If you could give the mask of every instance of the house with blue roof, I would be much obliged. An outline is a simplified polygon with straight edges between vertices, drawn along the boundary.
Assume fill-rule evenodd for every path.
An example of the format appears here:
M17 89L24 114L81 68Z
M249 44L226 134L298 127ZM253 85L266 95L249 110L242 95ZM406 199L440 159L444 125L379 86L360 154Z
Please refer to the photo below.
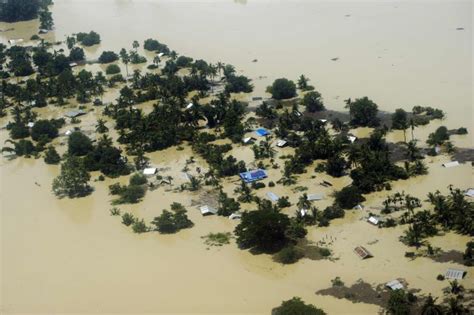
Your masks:
M255 182L256 181L261 180L267 177L267 175L266 171L261 169L256 169L258 170L254 170L241 173L240 174L241 179L245 181L247 183Z
M261 137L269 135L270 133L269 131L263 128L260 128L255 131L255 133L259 136L263 136Z

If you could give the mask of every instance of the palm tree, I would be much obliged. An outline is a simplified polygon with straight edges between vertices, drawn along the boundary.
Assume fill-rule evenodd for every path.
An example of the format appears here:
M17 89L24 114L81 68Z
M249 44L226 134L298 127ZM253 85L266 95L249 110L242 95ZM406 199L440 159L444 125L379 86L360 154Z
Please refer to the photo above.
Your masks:
M153 62L157 67L161 61L160 57L157 55L153 58Z
M96 132L100 133L104 133L108 131L109 130L107 126L105 124L105 120L101 119L98 119L97 121L96 128Z
M415 123L413 119L414 118L411 118L409 123L411 128L412 140L413 141L414 139L415 141L414 136Z
M134 42L133 40L132 46L136 53L140 45L138 41L136 39Z
M127 80L129 75L128 70L128 65L130 62L130 56L127 51L123 48L122 48L120 52L120 57L122 61L125 65L126 66Z
M448 301L448 305L447 312L446 314L451 315L463 315L467 314L467 310L466 309L461 303L461 298L458 296L454 297L450 297Z
M225 64L219 61L219 63L218 61L216 65L217 69L217 70L219 74L223 71Z
M437 298L433 299L434 298L430 294L424 304L421 311L422 315L440 315L444 314L443 309L440 305L435 304Z

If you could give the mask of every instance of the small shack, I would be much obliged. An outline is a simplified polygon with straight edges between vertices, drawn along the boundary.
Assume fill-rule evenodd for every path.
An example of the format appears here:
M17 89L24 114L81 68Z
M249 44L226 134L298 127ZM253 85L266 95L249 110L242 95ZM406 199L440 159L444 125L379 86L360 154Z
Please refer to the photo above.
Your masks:
M464 277L466 273L466 271L457 269L454 269L448 268L445 274L445 278L447 279L451 279L462 280Z
M28 122L27 126L30 128L34 127L35 123L33 122Z
M455 167L460 165L458 161L451 161L453 162L449 162L442 164L443 167L448 168Z
M73 131L69 130L68 129L65 133L65 136L67 136L71 135Z
M354 251L361 259L365 259L373 257L373 255L365 248L361 246L357 246L354 250Z
M199 208L202 215L205 216L210 215L217 214L217 210L209 206L205 205Z
M250 183L256 181L261 180L267 177L267 175L266 171L261 169L256 169L258 170L249 171L241 173L239 175L243 181L244 180L246 183Z
M306 216L306 215L308 212L308 210L306 209L300 209L299 212L301 216L302 217Z
M72 63L69 63L70 68L73 68L78 66L79 65L75 62L70 62Z
M74 111L70 111L65 114L66 117L70 118L74 118L87 114L82 110L72 110Z
M287 141L280 139L278 140L277 141L276 146L281 148L286 146L287 145Z
M278 195L274 194L276 193L271 192L267 192L266 195L268 198L269 199L274 202L277 202L279 199Z
M241 218L241 213L237 212L233 213L229 216L229 219L234 220L242 219Z
M316 201L321 200L325 197L324 196L323 194L310 194L308 195L307 196L307 200L310 201Z
M146 168L143 170L143 174L146 175L153 175L157 173L157 168Z
M474 188L469 188L469 189L465 191L464 195L470 197L474 197Z
M376 226L379 224L380 220L380 219L374 216L370 216L367 221L372 224Z
M191 109L194 105L192 102L190 103L186 106L186 110Z
M269 135L270 133L269 131L263 128L260 128L255 131L255 132L257 135L262 137L265 136Z
M247 137L245 138L241 141L245 144L251 144L255 142L257 140L253 137Z
M354 143L357 139L358 138L352 135L348 135L347 138L351 143Z
M404 288L403 284L399 281L398 280L394 280L387 283L386 282L386 287L390 288L391 290L395 290L404 289Z

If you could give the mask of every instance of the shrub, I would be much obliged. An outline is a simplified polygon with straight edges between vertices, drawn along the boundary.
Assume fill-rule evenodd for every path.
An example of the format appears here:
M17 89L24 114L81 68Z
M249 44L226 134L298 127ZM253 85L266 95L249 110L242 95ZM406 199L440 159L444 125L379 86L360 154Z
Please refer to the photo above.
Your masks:
M37 141L42 137L46 137L47 140L51 140L56 137L58 136L58 130L54 123L48 120L38 120L31 129L31 136L33 140Z
M134 233L138 233L139 234L143 233L148 232L148 228L143 219L141 220L135 220L135 221L132 225L132 229Z
M115 64L110 64L112 65L108 65L106 69L106 74L109 75L113 75L117 74L121 72L121 70L119 66Z
M210 233L205 236L200 237L204 239L205 239L205 244L209 246L222 246L230 243L230 240L232 237L231 233L227 232L225 233Z
M92 46L100 43L101 42L100 35L97 33L93 31L92 31L88 33L78 33L76 36L78 42L85 46Z
M337 276L337 277L331 280L332 286L335 287L340 287L344 286L344 282L341 280L339 276Z
M461 127L457 129L456 132L457 135L464 135L468 133L468 132L467 128L463 127Z
M91 140L85 135L79 131L75 131L69 135L68 144L68 151L69 155L82 156L86 155L93 150L93 146Z
M137 173L131 176L129 182L130 185L143 185L147 183L147 179L145 175Z
M119 58L119 57L115 52L111 51L103 51L99 58L99 62L102 64L110 63L118 60Z
M133 224L136 220L134 216L132 214L128 213L124 213L122 216L122 223L127 226L129 226Z
M327 248L319 248L319 252L321 256L326 257L332 256L331 255L331 251Z
M57 164L59 163L61 158L53 146L49 146L46 151L45 153L44 160L46 164Z
M72 61L83 61L85 58L85 54L83 49L79 47L73 47L70 52L69 56L69 60Z
M274 187L275 185L276 184L272 181L270 181L268 185L270 187Z
M303 253L294 246L290 245L283 248L281 251L276 254L275 259L279 262L283 264L291 264L295 263L304 256Z
M445 279L444 275L440 274L438 274L436 278L437 280L441 281L445 280Z

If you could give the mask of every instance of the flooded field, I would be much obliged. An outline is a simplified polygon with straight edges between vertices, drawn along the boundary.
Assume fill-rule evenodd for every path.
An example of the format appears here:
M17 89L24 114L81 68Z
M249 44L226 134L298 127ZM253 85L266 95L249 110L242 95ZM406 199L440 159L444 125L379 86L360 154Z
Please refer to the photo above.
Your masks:
M269 314L272 308L295 295L323 309L329 314L376 314L381 310L377 305L352 302L314 293L331 286L331 280L338 276L349 286L359 279L377 285L401 277L424 295L440 296L448 281L437 281L436 276L451 267L465 268L469 272L461 284L474 290L474 270L452 262L439 263L427 258L408 259L403 256L409 249L398 240L405 226L383 229L369 225L364 218L378 207L389 193L405 191L423 200L428 192L439 190L446 194L448 183L463 189L474 186L474 171L469 163L449 170L440 166L450 157L427 157L428 175L393 183L392 192L384 191L368 195L364 210L347 211L345 218L332 221L329 227L309 227L307 239L313 243L330 238L335 260L302 260L293 265L279 265L268 255L255 255L238 249L234 241L223 247L207 247L201 237L211 232L232 232L238 223L222 216L202 217L198 210L203 192L173 192L167 186L148 192L142 203L119 207L149 222L175 201L185 205L195 226L173 235L161 235L155 232L137 235L110 214L109 185L127 178L92 183L95 190L91 196L78 199L58 199L51 193L51 182L59 172L58 166L46 165L42 159L0 159L1 285L0 314L162 313L199 314ZM409 110L415 105L431 106L445 110L447 118L416 129L416 137L423 141L441 124L449 128L468 127L469 135L452 137L455 146L469 148L473 146L472 53L472 2L373 2L239 1L101 1L57 0L52 8L56 31L46 36L52 40L64 40L65 36L74 32L96 30L102 37L101 45L86 51L88 58L94 59L103 51L131 47L131 41L157 38L182 54L214 62L221 61L235 65L237 69L254 80L255 96L263 96L266 86L279 77L295 78L304 72L324 98L328 109L342 110L344 99L368 95L386 112L401 107ZM177 186L184 181L181 171L193 153L187 144L180 152L173 148L149 154L151 164L160 168L160 174L175 177ZM321 209L332 203L331 193L351 183L348 177L336 179L311 171L299 177L298 184L308 186L308 193L323 193L327 198L314 204ZM470 237L449 233L429 240L432 245L446 251L463 251ZM13 38L28 38L37 31L37 21L11 24L0 23L0 29L15 27L14 31L0 33L1 43ZM231 152L237 159L252 163L253 154L249 147L238 145ZM300 194L278 184L272 191L296 204ZM97 117L101 116L96 109L81 118L81 129L92 131ZM361 261L352 251L358 244L367 247L375 257ZM61 117L66 109L38 109L45 118ZM232 178L224 182L224 191L232 195L238 181ZM270 170L264 184L281 178L281 170ZM388 141L402 141L403 132L391 132ZM196 156L194 167L206 167L205 162ZM329 188L318 185L323 180L330 180L334 186ZM9 136L4 128L0 133L1 145ZM369 130L359 129L353 132L363 137ZM285 148L276 157L289 153L293 149ZM0 128L6 125L8 118L0 118ZM113 91L105 99L113 100L117 93ZM55 143L66 142L65 137L59 137ZM284 211L293 215L295 206ZM256 191L263 198L266 189ZM136 105L149 109L151 104ZM61 154L66 148L58 146Z

